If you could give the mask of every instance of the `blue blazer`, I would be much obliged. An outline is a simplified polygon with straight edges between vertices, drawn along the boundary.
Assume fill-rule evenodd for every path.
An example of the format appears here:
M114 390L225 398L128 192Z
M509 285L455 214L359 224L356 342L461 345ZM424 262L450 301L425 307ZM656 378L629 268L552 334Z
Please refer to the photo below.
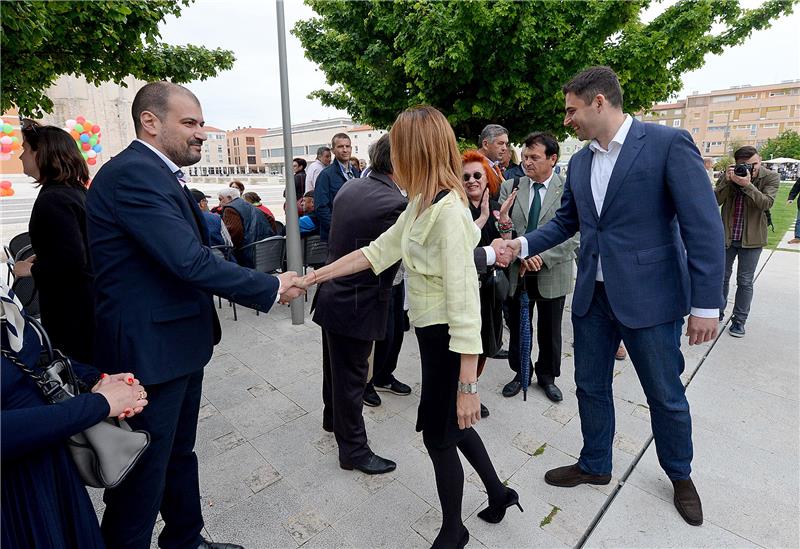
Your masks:
M331 224L333 204L335 198L339 190L347 181L341 170L337 159L334 158L329 166L324 169L319 175L315 183L314 196L314 213L317 218L320 231L320 239L327 242ZM358 178L362 175L359 170L353 169L354 178Z
M94 179L87 197L87 220L90 250L95 272L96 365L102 371L112 373L132 371L144 385L165 382L204 368L222 334L211 295L219 295L246 306L267 312L275 301L279 283L276 277L244 268L215 256L208 247L208 231L200 209L167 166L154 152L135 140L130 146L103 166Z
M577 278L572 307L573 313L580 317L588 312L594 291L598 254L601 258L606 292L614 314L622 324L630 328L644 328L679 319L690 313L690 307L717 309L722 300L722 283L724 267L724 234L718 207L699 153L688 132L634 120L612 173L601 213L597 214L590 183L593 152L587 146L571 158L560 208L550 222L526 235L531 256L553 247L580 231L581 238Z

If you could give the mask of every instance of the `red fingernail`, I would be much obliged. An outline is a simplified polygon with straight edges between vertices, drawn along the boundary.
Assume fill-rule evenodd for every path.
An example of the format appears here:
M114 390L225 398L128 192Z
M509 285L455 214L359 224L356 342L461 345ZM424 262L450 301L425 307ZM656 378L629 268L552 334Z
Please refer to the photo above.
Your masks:
M106 378L107 376L108 378L108 374L104 373L102 373L100 377L102 379Z
M129 376L126 380L126 381L129 385L132 384L133 384L134 378Z

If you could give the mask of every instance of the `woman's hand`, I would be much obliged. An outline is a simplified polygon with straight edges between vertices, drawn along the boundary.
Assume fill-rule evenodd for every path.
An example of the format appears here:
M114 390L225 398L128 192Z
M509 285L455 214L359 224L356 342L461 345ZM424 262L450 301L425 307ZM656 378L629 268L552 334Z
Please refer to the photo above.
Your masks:
M31 270L32 266L35 261L36 256L32 256L29 258L24 260L20 260L14 263L13 269L13 273L15 277L19 278L28 277L32 277Z
M480 229L483 229L490 216L489 199L488 187L482 195L480 207L481 213L479 217L475 221L476 226Z
M146 391L131 374L117 374L113 376L104 375L92 391L103 395L110 407L109 417L115 417L122 419L140 413L148 403Z
M480 419L480 401L478 393L468 394L458 391L456 404L459 429L464 429L474 426Z
M514 189L512 193L508 196L501 206L500 211L500 217L499 221L502 223L508 223L510 220L509 212L516 198L519 189Z

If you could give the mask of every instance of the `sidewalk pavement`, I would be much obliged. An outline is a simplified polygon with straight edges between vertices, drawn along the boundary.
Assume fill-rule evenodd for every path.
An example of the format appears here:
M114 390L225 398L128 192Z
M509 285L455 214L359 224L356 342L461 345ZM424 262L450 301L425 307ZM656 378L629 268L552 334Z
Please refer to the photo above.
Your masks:
M684 376L694 419L695 479L705 507L706 523L698 528L686 526L671 504L671 487L655 458L646 402L630 360L616 363L614 389L617 420L611 485L552 488L542 480L546 469L574 462L582 445L574 384L570 314L565 314L563 372L559 382L565 401L553 405L534 384L527 398L504 399L499 392L512 375L505 361L489 360L481 381L481 397L492 413L477 426L501 478L520 493L524 513L510 508L503 523L491 526L475 516L488 499L478 477L466 462L463 513L472 548L573 547L582 545L624 547L798 547L798 331L800 254L784 251L763 253L747 338L737 340L724 333L713 343L683 348L687 362ZM395 472L377 477L339 469L334 437L321 429L321 334L307 315L305 325L292 326L288 307L277 306L265 316L239 306L237 323L224 300L220 313L224 336L206 370L197 444L207 539L244 544L247 548L425 548L434 540L441 517L432 470L419 433L414 430L419 391L419 354L413 332L406 333L396 377L414 387L412 396L382 395L382 406L363 409L372 450L399 463ZM90 490L99 512L103 509L99 490Z

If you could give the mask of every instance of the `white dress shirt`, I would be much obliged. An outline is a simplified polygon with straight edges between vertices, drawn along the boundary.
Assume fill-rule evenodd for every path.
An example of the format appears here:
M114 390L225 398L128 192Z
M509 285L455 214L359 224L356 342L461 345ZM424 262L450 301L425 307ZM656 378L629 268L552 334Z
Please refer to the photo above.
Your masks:
M596 139L592 140L589 145L594 154L592 159L590 181L593 198L598 216L601 214L611 175L633 122L631 115L626 115L622 124L610 142L607 150L602 147ZM720 309L701 309L692 307L690 314L695 317L706 318L717 318ZM601 258L599 252L596 274L596 281L604 281ZM527 257L528 253L527 239L520 237L521 248L520 257Z
M322 162L318 160L314 160L311 164L309 164L306 170L305 191L306 193L314 190L316 180L321 172L323 170L327 167Z

